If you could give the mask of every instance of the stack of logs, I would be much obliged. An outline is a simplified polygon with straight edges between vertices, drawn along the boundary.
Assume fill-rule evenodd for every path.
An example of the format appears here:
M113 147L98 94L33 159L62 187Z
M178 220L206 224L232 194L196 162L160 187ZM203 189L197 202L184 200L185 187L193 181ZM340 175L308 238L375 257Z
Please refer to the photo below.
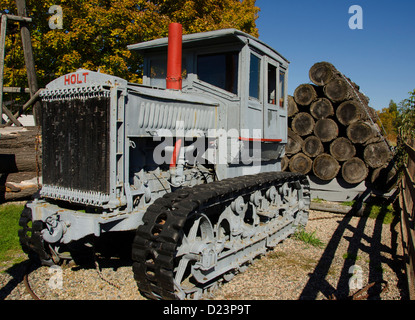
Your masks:
M349 184L358 184L367 179L373 183L378 182L381 176L383 180L386 171L388 176L395 175L387 167L389 166L393 155L388 144L376 124L377 118L376 112L368 106L369 99L359 91L359 87L341 73L331 64L326 61L314 64L309 71L309 76L313 84L301 84L295 91L293 96L289 96L288 107L289 126L288 133L288 143L286 147L286 155L282 162L283 170L308 174L313 174L321 180L328 181L340 177Z
M40 182L41 168L41 145L39 127L6 127L0 129L0 203L4 202L29 198L38 191Z

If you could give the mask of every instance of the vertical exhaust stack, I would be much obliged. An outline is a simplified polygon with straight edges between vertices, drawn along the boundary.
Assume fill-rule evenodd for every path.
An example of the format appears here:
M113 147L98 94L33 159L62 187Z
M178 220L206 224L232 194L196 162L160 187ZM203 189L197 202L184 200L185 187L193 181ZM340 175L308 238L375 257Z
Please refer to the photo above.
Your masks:
M178 23L171 23L169 26L168 51L167 75L166 82L166 89L181 90L182 88L182 25Z

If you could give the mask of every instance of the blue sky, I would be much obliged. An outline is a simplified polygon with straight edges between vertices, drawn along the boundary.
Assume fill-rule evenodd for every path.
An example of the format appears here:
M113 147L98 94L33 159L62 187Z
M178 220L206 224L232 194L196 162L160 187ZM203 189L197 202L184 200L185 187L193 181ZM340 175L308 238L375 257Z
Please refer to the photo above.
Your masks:
M415 1L411 0L356 0L352 1L342 0L257 0L256 4L261 10L257 24L259 31L260 39L273 47L290 61L289 86L289 94L293 94L296 87L303 83L310 83L308 72L310 68L315 62L328 61L334 64L336 68L360 86L362 92L370 98L370 106L378 110L387 107L391 99L397 103L409 97L408 92L415 89ZM349 8L353 5L359 5L363 10L363 30L350 30L349 25L349 19L354 15L349 13Z

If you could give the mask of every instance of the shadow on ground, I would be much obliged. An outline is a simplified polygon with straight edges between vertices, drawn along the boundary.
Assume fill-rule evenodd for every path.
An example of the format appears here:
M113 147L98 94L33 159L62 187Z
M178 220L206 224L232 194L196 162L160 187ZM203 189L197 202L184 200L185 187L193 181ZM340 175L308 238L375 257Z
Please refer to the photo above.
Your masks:
M368 281L369 284L375 283L367 292L368 295L367 300L380 300L380 295L386 283L384 279L381 264L385 263L395 272L399 280L398 287L401 288L401 296L403 300L408 299L408 294L406 280L404 258L397 253L398 243L400 240L398 236L397 226L400 218L396 216L391 224L383 224L383 219L386 213L386 208L379 213L374 226L373 234L369 236L364 232L368 219L372 219L365 216L361 216L357 226L353 227L350 223L352 218L356 216L357 211L352 209L350 213L346 214L335 231L326 248L313 273L310 274L310 278L299 297L300 300L315 300L320 291L326 299L334 299L339 300L352 299L351 295L355 292L350 292L349 283L351 276L351 268L356 264L356 260L352 257L357 257L359 250L367 253L370 259ZM326 279L333 261L338 245L343 237L349 242L347 253L347 257L344 261L337 287L333 287ZM391 235L391 243L387 245L382 244L381 238L383 228L390 228ZM352 237L344 236L347 229L352 232ZM390 254L390 259L386 258L382 253L386 253Z

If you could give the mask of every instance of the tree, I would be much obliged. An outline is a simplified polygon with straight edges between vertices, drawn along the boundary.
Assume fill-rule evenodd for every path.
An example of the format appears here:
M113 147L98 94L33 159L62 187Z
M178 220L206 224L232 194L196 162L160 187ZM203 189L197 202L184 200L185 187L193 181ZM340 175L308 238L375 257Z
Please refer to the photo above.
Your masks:
M378 111L379 123L380 127L384 129L386 137L390 142L396 145L397 141L398 129L398 105L392 100L391 100L388 108L384 108L380 111Z
M228 28L236 28L258 37L256 25L259 9L255 4L256 0L59 0L26 0L29 16L33 18L33 23L30 23L33 47L39 84L42 87L52 80L64 74L83 68L95 71L99 69L103 72L121 77L132 82L141 82L141 59L126 49L128 45L167 36L169 22L182 22L184 34ZM4 86L26 86L27 81L19 31L15 27L15 31L8 34L6 42ZM49 24L52 15L48 12L51 5L61 5L63 12L63 29L50 29ZM3 0L0 4L0 12L16 14L15 0Z
M398 125L399 134L404 142L410 139L415 139L415 89L411 92L409 92L410 97L404 100L400 103L398 108L399 112Z

